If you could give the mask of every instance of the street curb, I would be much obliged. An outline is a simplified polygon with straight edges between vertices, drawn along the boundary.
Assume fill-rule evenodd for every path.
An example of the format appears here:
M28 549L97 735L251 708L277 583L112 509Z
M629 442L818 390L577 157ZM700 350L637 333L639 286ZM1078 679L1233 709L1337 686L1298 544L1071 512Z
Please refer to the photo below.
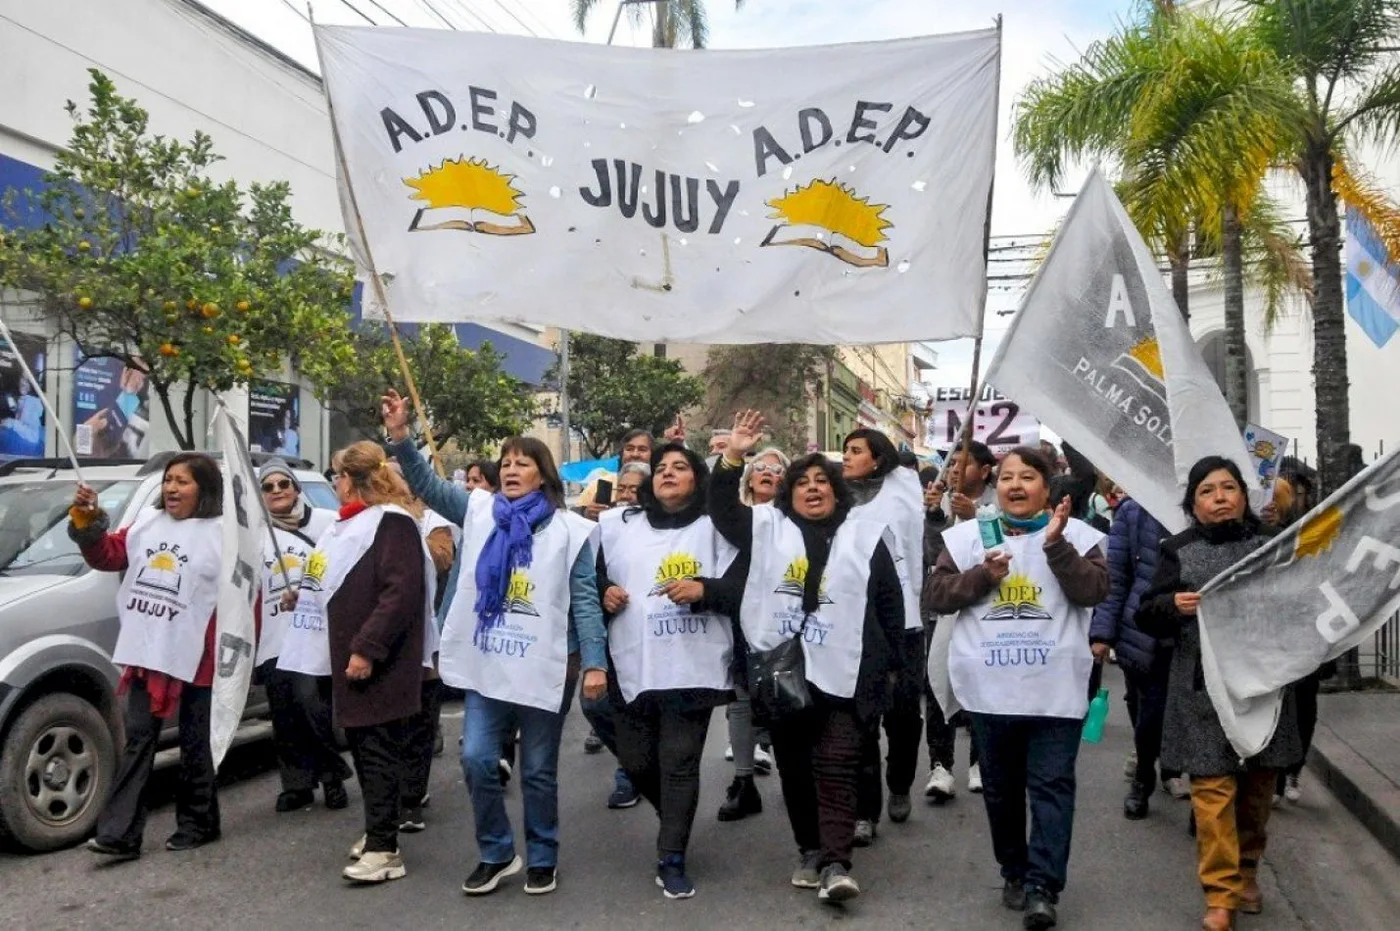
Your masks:
M1308 763L1309 767L1335 796L1392 855L1400 860L1400 788L1340 738L1324 722L1318 722Z

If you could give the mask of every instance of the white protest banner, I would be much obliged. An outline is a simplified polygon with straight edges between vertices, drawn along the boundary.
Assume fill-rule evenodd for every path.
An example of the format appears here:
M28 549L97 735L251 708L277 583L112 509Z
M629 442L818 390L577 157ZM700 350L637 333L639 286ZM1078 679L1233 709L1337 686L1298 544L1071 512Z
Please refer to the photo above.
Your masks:
M1254 469L1249 475L1250 480L1256 482L1259 489L1266 491L1272 496L1273 486L1289 444L1288 438L1254 424L1248 424L1243 435Z
M989 369L986 381L1037 413L1038 418L1113 479L1174 534L1187 525L1179 502L1190 466L1206 455L1226 455L1247 475L1252 465L1229 408L1199 353L1147 247L1105 178L1095 169L1078 195Z
M262 583L263 541L267 539L267 523L255 471L249 458L247 441L225 406L219 405L213 426L223 453L223 561L217 611L217 657L213 687L210 741L216 768L226 753L242 718L254 664L256 632L254 611Z
M984 231L993 172L1000 37L997 30L853 45L746 51L633 49L462 31L317 26L320 59L340 151L342 203L362 273L373 259L395 319L551 325L637 341L867 343L963 337L976 334L985 291Z
M972 439L985 444L997 455L1002 455L1019 445L1035 445L1040 439L1040 422L1016 403L989 386L985 386L973 413ZM970 389L938 387L934 390L933 407L927 419L926 445L935 449L952 449L961 441L964 422L969 410Z
M1246 759L1260 752L1272 738L1281 710L1281 689L1359 644L1400 608L1400 549L1393 544L1400 536L1400 456L1394 451L1359 474L1288 529L1202 587L1199 608L1203 677L1225 732L1235 750Z

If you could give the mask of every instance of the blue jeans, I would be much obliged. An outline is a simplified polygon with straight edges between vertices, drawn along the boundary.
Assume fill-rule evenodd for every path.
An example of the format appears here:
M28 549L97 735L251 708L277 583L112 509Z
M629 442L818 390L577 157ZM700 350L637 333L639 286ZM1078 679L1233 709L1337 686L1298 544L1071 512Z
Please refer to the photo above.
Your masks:
M522 789L528 868L556 867L558 848L558 796L557 769L564 714L488 698L469 690L465 697L464 734L462 764L475 816L476 834L481 860L488 863L507 863L515 856L515 836L507 814L498 768L502 743L511 727L519 725L520 781Z
M994 852L1004 879L1019 880L1044 892L1055 903L1066 882L1075 807L1076 781L1075 769L1083 724L1081 720L971 713L973 732L979 753L985 803L989 819ZM1028 798L1031 815L1030 835L1027 841L1026 814Z

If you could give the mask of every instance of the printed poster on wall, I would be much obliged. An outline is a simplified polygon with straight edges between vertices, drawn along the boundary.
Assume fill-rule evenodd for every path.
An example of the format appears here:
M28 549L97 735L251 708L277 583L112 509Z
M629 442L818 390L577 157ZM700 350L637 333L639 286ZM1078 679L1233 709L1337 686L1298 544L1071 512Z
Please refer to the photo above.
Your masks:
M297 386L274 382L252 382L249 386L249 439L251 451L273 453L280 456L301 457L300 432L300 391Z
M972 439L988 446L998 457L1021 445L1035 445L1040 439L1041 425L1035 417L1023 410L1018 403L1005 397L990 386L985 386L973 413ZM969 388L940 387L933 390L933 408L927 419L926 446L938 450L950 450L960 443L969 408L968 399L971 393Z
M863 344L974 336L985 297L984 236L995 155L1000 36L995 29L876 42L774 49L688 51L628 48L461 31L317 26L318 53L337 133L342 208L363 276L371 254L397 320L554 325L611 337L654 342Z
M46 417L42 402L25 376L18 360L21 355L43 387L47 387L47 342L43 337L13 334L13 343L0 338L0 460L19 458L38 458L44 456Z
M75 350L73 410L74 447L79 456L101 459L146 459L150 453L149 421L150 415L150 388L147 375L139 369L112 358L85 358L80 350Z

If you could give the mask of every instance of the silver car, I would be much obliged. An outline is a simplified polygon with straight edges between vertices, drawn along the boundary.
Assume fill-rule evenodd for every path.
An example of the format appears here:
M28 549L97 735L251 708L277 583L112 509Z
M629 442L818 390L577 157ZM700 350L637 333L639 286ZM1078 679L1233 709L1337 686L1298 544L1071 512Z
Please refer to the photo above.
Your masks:
M44 851L74 844L90 834L114 779L122 735L122 706L115 692L121 674L110 658L119 631L115 605L120 575L89 570L67 533L67 515L77 478L66 460L20 460L0 464L0 838L21 849ZM100 462L83 466L84 479L98 491L100 505L112 518L114 527L130 525L139 510L156 502L164 466L173 453L162 453L145 462ZM291 461L309 504L324 507L339 507L329 483L307 463ZM266 713L261 694L250 695L247 716ZM164 737L171 743L176 739L173 726Z

